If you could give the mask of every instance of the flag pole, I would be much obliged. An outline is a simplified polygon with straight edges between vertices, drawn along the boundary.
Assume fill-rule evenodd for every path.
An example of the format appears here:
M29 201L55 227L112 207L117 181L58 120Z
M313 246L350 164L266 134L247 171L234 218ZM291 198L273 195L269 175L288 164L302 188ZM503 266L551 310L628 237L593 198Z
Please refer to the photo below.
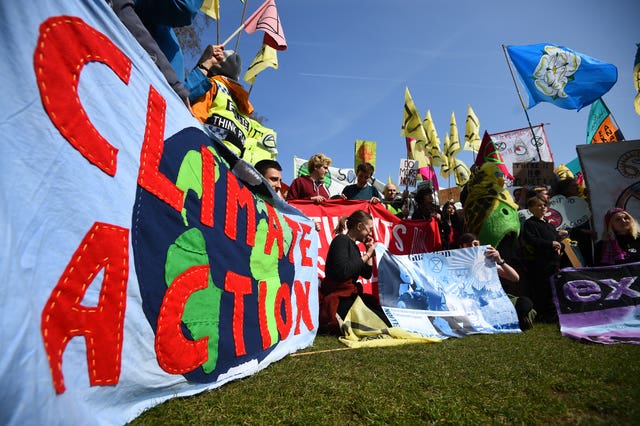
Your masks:
M241 23L245 22L244 21L245 16L247 8L248 0L245 0L244 3L241 19ZM235 45L234 50L237 51L239 44L240 37L241 33L238 33L238 37Z
M243 23L220 45L224 47L227 43L228 43L240 32L244 29L245 25L244 23Z
M625 139L620 127L617 122L613 113L609 108L604 101L604 100L602 97L600 98L602 102L606 107L607 111L608 110L613 122L617 128L617 132L615 133L619 133L621 139L619 140L624 141Z
M535 147L539 157L539 161L542 161L540 150L538 145L536 136L528 114L528 112L523 100L516 81L515 76L510 63L509 58L506 47L503 43L502 46L506 61L516 89L517 94L526 117L529 127L531 131Z

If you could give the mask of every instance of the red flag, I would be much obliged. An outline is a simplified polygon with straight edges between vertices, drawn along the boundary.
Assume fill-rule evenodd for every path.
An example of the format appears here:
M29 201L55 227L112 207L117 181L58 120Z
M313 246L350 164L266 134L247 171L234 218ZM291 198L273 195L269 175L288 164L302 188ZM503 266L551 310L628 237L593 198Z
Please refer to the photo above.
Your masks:
M258 30L265 31L264 43L277 50L287 50L287 45L274 0L266 0L264 4L259 7L244 23L244 28L247 33L251 34Z
M488 132L485 130L483 137L474 166L474 167L478 167L487 162L497 163L505 178L513 181L514 179L505 164L501 154L497 151L493 142Z

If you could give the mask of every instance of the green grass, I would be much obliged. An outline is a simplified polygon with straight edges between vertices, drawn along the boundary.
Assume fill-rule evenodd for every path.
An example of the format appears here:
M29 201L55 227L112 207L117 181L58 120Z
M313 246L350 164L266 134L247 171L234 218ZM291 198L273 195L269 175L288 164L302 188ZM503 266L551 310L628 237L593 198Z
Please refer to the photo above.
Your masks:
M317 336L313 346L286 358L249 377L193 397L173 399L149 410L133 421L132 425L224 424L268 425L272 424L329 425L360 424L561 424L640 424L640 345L601 345L581 343L561 336L557 326L537 324L534 329L518 335L478 335L432 343L385 348L321 351L346 348L335 337Z

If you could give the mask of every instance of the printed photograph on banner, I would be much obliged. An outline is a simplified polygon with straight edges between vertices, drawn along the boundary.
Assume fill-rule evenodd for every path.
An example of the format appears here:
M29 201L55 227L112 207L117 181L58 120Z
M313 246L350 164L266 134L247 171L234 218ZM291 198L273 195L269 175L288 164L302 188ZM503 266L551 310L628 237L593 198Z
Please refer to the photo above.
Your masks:
M474 247L454 250L406 255L393 255L380 246L375 248L378 271L378 291L381 304L393 324L411 332L426 333L425 337L448 338L480 333L516 333L521 332L513 305L500 284L495 263L487 260L484 255L487 246Z

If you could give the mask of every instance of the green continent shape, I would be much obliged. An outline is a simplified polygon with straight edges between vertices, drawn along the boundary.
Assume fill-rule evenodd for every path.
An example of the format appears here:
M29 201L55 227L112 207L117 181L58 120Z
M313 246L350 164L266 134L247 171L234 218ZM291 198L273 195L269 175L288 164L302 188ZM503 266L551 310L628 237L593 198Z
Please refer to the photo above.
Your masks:
M516 236L519 235L520 227L520 223L517 212L512 206L505 202L499 201L496 207L488 216L483 223L478 234L478 237L482 244L489 244L496 248L506 235L511 232L515 232Z
M218 356L220 306L223 290L214 285L210 273L207 287L193 293L187 300L183 314L182 320L195 341L208 336L208 359L202 366L205 373L211 373L216 367ZM209 265L209 260L206 250L206 244L202 233L196 228L192 228L180 235L168 249L165 267L165 281L168 288L176 277L191 267L198 265Z
M250 267L253 278L258 282L262 281L266 281L266 292L265 305L267 325L271 339L272 345L278 341L278 335L275 312L276 306L276 295L281 283L278 268L278 250L277 241L274 241L271 252L265 255L265 248L268 230L268 219L261 218L258 222L255 240L255 244L251 251L250 260ZM283 235L284 239L284 252L283 257L287 255L292 239L292 232L281 213L276 211ZM256 199L256 210L259 212L267 213L265 201L261 199ZM261 298L260 294L257 295Z
M184 192L183 199L186 199L189 190L193 190L197 195L200 200L202 196L202 157L200 152L195 150L190 150L185 155L181 163L176 181L176 186ZM214 154L215 174L215 183L219 178L219 168L218 163L221 161L216 151L211 147L206 147ZM181 213L185 227L188 223L186 207L183 207Z

